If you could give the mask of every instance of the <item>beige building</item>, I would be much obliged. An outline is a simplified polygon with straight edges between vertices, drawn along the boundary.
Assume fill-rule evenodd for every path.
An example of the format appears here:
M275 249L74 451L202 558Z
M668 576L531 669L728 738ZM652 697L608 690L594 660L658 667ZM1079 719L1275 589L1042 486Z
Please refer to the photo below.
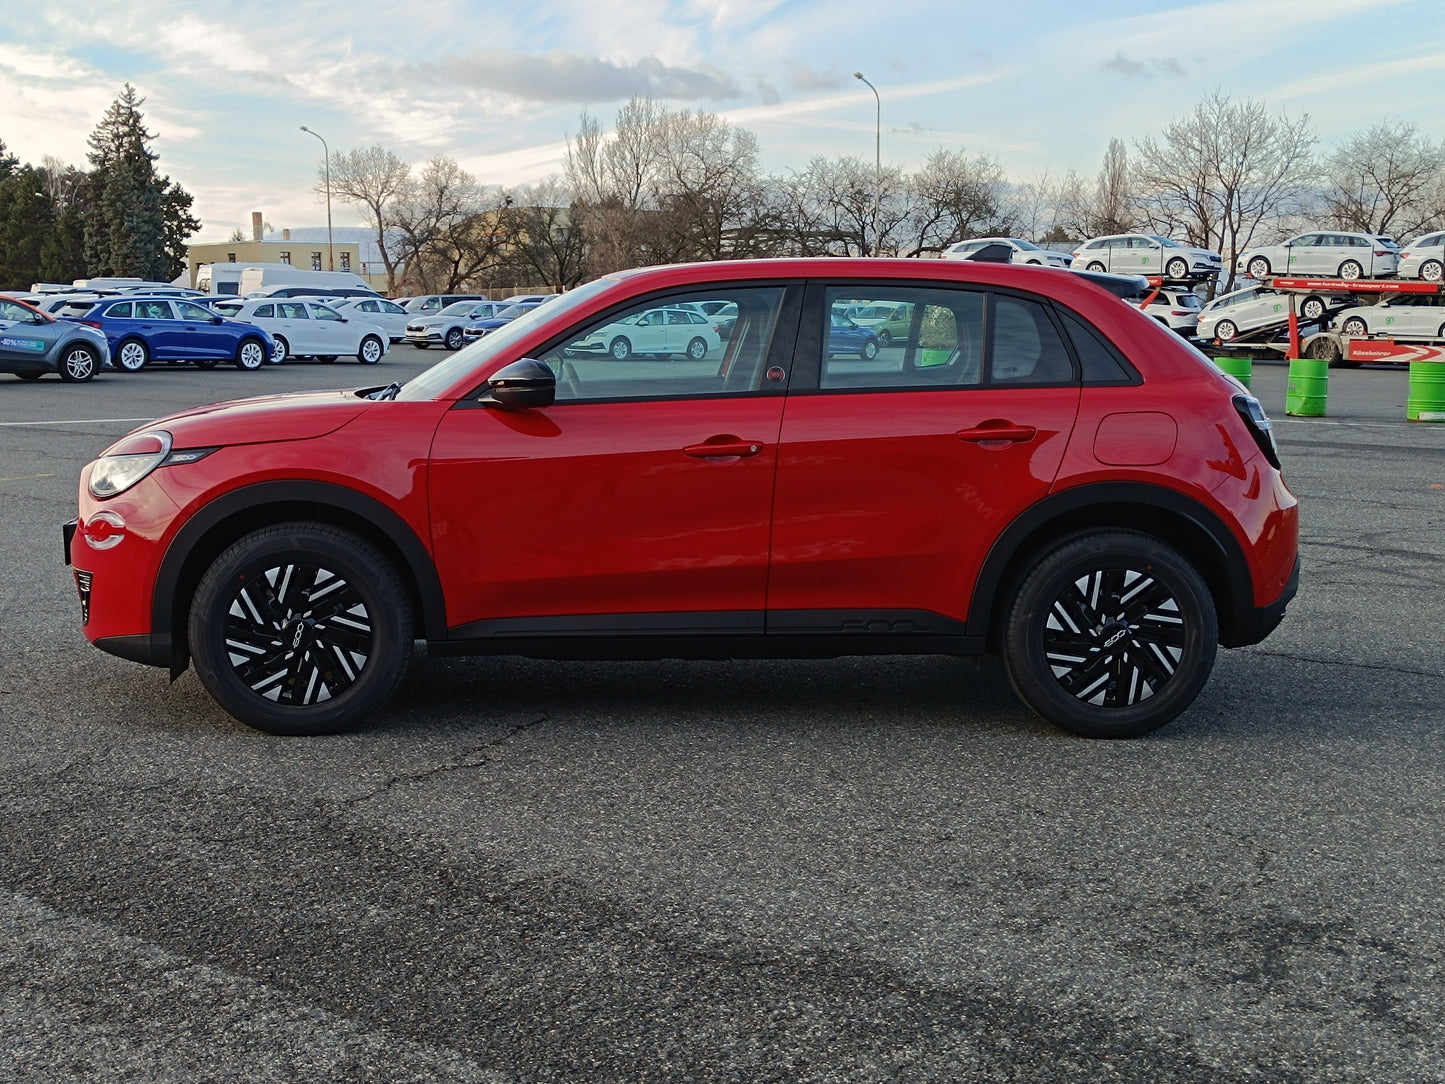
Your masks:
M196 287L198 266L211 263L269 264L287 263L304 270L346 271L361 275L377 292L386 293L387 273L379 260L366 259L376 247L374 239L364 240L356 235L369 232L352 226L333 229L331 242L328 246L326 227L311 227L263 234L261 212L252 215L252 240L201 243L188 246L189 286Z

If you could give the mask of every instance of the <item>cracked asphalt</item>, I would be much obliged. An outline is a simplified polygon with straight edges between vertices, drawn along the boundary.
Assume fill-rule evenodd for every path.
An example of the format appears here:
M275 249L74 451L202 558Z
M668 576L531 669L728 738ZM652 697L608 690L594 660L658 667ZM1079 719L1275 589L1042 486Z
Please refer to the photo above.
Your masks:
M1331 372L1327 418L1284 418L1284 367L1256 366L1255 388L1276 420L1290 485L1303 500L1303 586L1282 627L1262 646L1220 653L1214 676L1191 711L1160 733L1134 742L1084 742L1047 727L1016 703L995 660L920 659L614 664L418 658L397 698L360 733L285 740L249 731L219 711L189 672L178 681L89 648L59 541L82 463L137 420L200 401L377 379L353 366L295 365L250 374L163 369L76 385L0 383L0 613L0 1081L840 1081L1437 1082L1445 1080L1442 761L1445 703L1445 426L1405 423L1406 373L1388 368ZM403 379L437 358L399 346L382 364L385 379Z

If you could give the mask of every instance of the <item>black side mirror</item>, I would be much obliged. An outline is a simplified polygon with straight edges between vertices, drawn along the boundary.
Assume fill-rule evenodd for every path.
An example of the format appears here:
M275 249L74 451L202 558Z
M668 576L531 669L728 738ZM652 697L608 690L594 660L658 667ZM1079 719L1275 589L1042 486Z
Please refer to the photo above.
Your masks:
M222 324L224 320L223 316L217 315L213 315L211 318L211 323L218 325Z
M479 401L485 405L494 405L502 409L518 410L550 406L556 401L556 376L547 365L534 359L524 358L501 368L487 383L487 391Z

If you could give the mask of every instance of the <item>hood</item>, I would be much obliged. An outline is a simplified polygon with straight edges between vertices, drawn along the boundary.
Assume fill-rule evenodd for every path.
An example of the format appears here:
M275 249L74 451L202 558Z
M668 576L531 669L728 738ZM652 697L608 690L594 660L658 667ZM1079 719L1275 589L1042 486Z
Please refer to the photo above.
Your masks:
M358 397L351 391L320 391L272 395L218 403L172 414L141 427L137 431L160 428L171 432L175 448L188 448L312 439L334 432L367 410L374 403Z

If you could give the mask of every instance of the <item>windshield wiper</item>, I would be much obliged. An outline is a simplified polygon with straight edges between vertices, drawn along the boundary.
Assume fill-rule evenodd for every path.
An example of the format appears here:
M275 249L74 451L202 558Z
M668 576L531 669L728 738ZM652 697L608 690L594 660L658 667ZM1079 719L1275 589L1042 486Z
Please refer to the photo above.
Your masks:
M402 388L401 382L394 382L366 396L373 400L393 400Z

